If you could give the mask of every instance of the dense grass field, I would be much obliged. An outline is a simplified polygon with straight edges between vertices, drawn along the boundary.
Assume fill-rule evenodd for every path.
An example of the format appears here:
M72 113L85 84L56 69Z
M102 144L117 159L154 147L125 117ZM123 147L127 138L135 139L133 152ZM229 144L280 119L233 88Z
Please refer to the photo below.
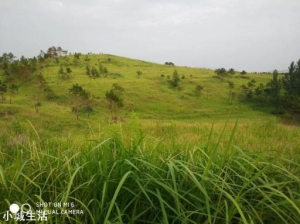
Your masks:
M24 203L28 203L32 209L25 218L27 223L30 214L35 214L34 223L255 223L300 223L300 138L299 122L293 116L286 114L280 117L272 115L272 108L268 105L246 100L240 87L253 79L258 83L266 83L273 77L269 74L228 75L221 81L212 70L205 69L162 65L110 55L82 55L78 63L73 63L73 54L59 60L49 59L39 65L39 72L44 76L46 85L56 94L56 99L48 100L42 84L34 80L20 84L18 92L12 96L12 103L9 102L9 94L0 106L0 205L0 223L18 223L9 209L11 204L16 203L21 208ZM79 84L91 94L93 102L93 111L89 114L80 112L78 120L71 109L69 90L73 84ZM124 107L118 111L118 122L112 124L105 94L115 82L124 88ZM100 62L109 72L97 78L90 78L85 74L87 65L98 68ZM180 79L180 88L171 88L169 82L175 69L179 73ZM57 77L60 66L72 68L69 80ZM228 96L230 92L228 81L234 82L235 99L230 102ZM195 88L198 84L204 87L199 95L195 94ZM47 220L42 218L43 211L50 214L46 214ZM39 103L38 111L33 105ZM23 210L29 212L28 206ZM138 76L137 71L143 72Z

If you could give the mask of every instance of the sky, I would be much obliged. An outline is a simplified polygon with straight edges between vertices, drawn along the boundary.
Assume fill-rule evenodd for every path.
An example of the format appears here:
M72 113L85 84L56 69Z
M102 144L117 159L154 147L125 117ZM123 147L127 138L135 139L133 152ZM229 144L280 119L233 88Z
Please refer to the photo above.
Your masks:
M27 57L37 56L41 49L45 51L52 46L59 46L71 52L91 53L105 53L159 63L172 62L176 65L216 69L221 68L261 72L261 71L286 70L292 61L300 60L300 0L294 0L25 0L0 0L0 55L4 52L10 52L19 57L23 55Z

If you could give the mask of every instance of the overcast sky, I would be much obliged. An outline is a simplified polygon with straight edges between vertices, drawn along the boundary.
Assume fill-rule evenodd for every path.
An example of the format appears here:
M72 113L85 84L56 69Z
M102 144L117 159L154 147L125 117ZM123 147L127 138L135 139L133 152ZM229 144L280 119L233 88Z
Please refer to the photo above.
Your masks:
M18 56L32 57L38 55L41 49L46 50L51 46L60 46L70 52L92 52L97 53L101 52L161 63L170 61L178 65L209 68L233 68L237 70L255 71L286 70L291 61L300 60L300 0L0 0L0 55L4 52L12 52Z

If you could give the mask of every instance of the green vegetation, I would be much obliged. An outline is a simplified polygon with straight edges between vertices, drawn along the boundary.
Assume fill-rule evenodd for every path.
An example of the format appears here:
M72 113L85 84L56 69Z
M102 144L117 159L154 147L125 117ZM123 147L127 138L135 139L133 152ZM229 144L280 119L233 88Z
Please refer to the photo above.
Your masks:
M130 123L110 127L111 138L104 137L107 133L91 131L82 139L67 138L63 140L49 139L45 141L32 129L27 139L14 139L15 150L2 149L0 176L2 197L1 210L5 211L12 202L27 202L34 205L38 202L72 202L76 206L72 209L82 210L84 215L49 215L48 223L119 223L274 223L299 223L300 178L299 150L290 152L287 146L280 151L269 150L250 152L236 146L235 133L239 127L231 123L221 134L216 134L214 128L196 127L189 127L190 134L184 126L181 131L176 124L156 126L156 134L164 137L152 137L143 132L138 121L134 118ZM274 122L265 126L267 132L274 132L274 124L276 132L282 131ZM196 135L201 141L182 140L184 134L191 136ZM272 136L266 136L266 141L273 139L278 133L272 133ZM260 131L253 134L263 137ZM41 208L47 210L52 208Z
M213 70L175 66L171 61L163 65L104 54L82 55L78 53L67 55L67 51L59 47L51 47L36 58L15 60L13 53L3 54L0 58L0 126L4 127L0 131L0 219L2 223L10 204L17 203L20 207L24 202L32 205L33 211L59 209L52 206L38 207L36 203L49 202L73 203L73 209L82 210L83 215L48 215L47 223L293 223L300 223L300 163L299 92L300 62L291 64L288 73L258 74L221 69Z

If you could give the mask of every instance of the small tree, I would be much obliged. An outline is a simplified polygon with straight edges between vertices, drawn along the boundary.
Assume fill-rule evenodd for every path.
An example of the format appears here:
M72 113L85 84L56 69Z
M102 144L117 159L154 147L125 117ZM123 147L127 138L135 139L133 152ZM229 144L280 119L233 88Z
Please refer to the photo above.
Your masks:
M233 90L235 85L234 82L230 81L228 81L229 87L229 96L228 100L231 105L233 101L236 95L236 94Z
M92 67L91 72L92 77L94 78L99 77L99 73L97 69L94 67Z
M71 68L69 67L66 68L66 73L69 74L73 73L72 72Z
M100 63L99 64L99 70L101 74L107 74L108 73L108 69L105 67Z
M60 66L58 73L59 77L63 79L67 79L69 76L70 75L66 74L62 66Z
M0 80L0 92L2 100L2 103L4 103L5 99L5 94L7 91L7 86L4 82L3 84Z
M45 82L46 82L44 77L41 72L40 74L38 74L36 78L37 78L37 80L40 84L40 86L44 86Z
M194 92L195 90L195 95L198 99L199 98L204 87L200 85L198 85L196 86Z
M39 109L42 105L40 101L40 96L41 94L39 90L38 92L36 92L32 95L31 99L32 99L33 106L35 110L36 113L39 113Z
M165 62L165 65L174 66L176 65L172 62Z
M90 76L91 75L91 71L89 65L87 65L86 68L86 75Z
M169 81L170 86L173 88L179 87L180 79L179 75L176 69L173 73L173 77L172 80Z
M139 70L136 72L138 76L139 78L142 74L142 71Z
M10 100L10 104L12 104L12 97L18 90L18 86L14 84L12 84L9 86Z
M218 78L222 80L223 81L224 76L227 75L225 68L219 68L215 70L216 75L217 73Z
M280 93L282 88L282 81L278 76L278 72L279 71L275 70L273 72L273 79L269 82L267 83L267 87L268 91L267 92L270 97L270 99L271 103L275 106L276 112L277 113L279 113L281 105L282 100L281 97Z
M78 65L80 61L80 59L81 53L75 53L74 56L73 63L76 65Z
M235 74L235 70L232 68L231 67L228 71L228 74L233 75Z
M286 108L291 111L298 113L300 113L300 63L300 59L295 63L293 62L290 64L288 73L286 73L283 79L283 88L285 92L285 96Z
M87 62L88 61L90 61L90 58L89 60L88 55L86 55L84 60Z
M113 84L112 88L108 91L106 92L105 96L109 103L110 118L110 122L111 121L117 122L118 120L117 113L119 108L123 107L124 105L122 96L124 91L124 88L121 86L117 84Z
M241 72L239 73L242 75L246 75L248 73L244 70Z
M71 109L73 113L75 113L77 120L79 119L79 114L81 111L86 112L90 112L92 108L90 97L90 93L83 89L81 85L75 84L69 90L70 95L71 93Z

